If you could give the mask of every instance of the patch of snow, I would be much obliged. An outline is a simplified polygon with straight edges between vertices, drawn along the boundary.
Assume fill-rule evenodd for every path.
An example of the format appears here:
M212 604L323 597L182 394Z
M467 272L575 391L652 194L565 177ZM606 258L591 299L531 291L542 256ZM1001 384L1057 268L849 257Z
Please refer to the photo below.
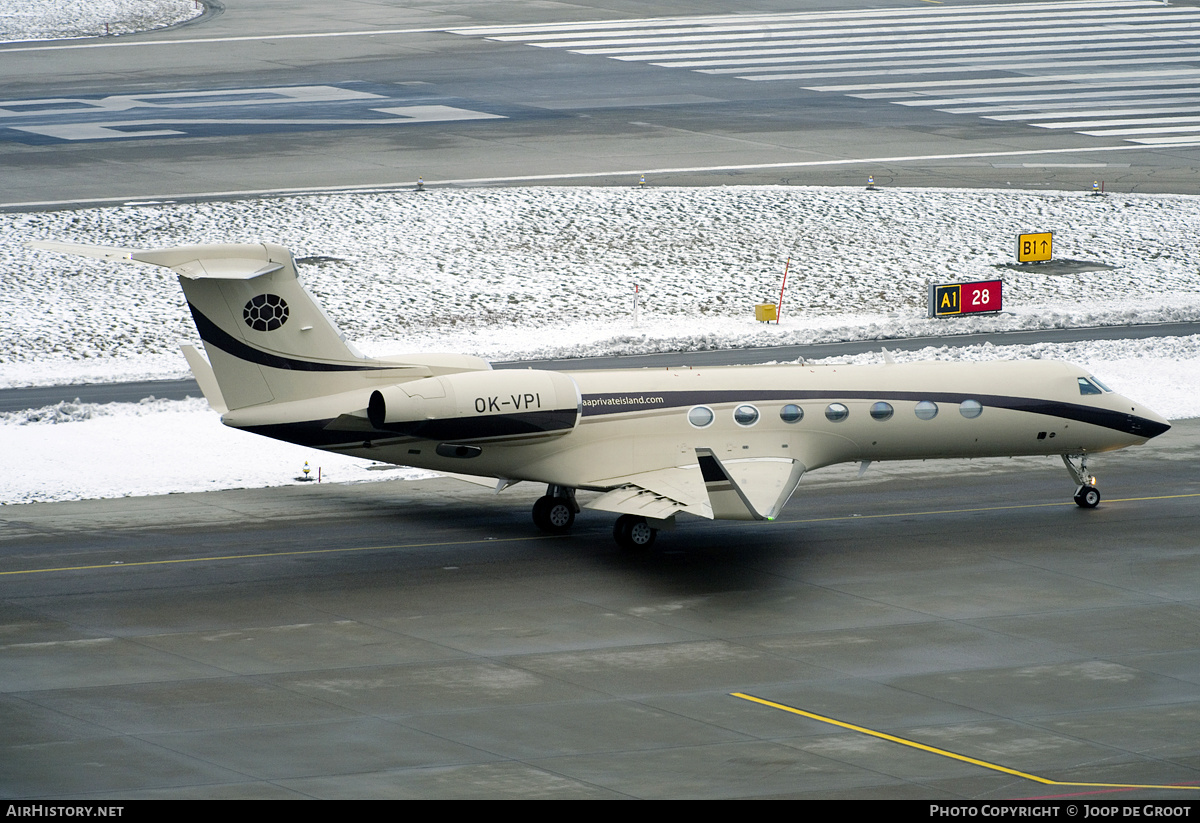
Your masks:
M58 0L0 0L0 42L14 42L117 35L151 30L177 24L201 15L205 7L194 0L89 0L85 2L62 2Z
M848 188L758 186L703 188L508 188L307 196L210 203L142 205L0 216L0 261L7 278L0 299L0 387L186 376L178 342L197 342L186 306L172 272L27 250L22 241L53 240L140 247L233 242L277 242L294 250L304 282L359 348L372 355L438 351L469 353L496 360L680 351L992 331L1200 319L1200 248L1193 236L1200 219L1200 197L895 188L874 193ZM1004 314L933 320L926 317L927 284L999 278L1005 279ZM1017 232L1054 230L1057 258L1092 260L1115 269L1063 275L1041 268L1007 270ZM780 325L755 323L753 304L777 301L785 260L791 262ZM639 324L632 325L634 284L640 295Z
M225 427L202 399L177 401L151 400L136 404L62 404L44 409L0 415L0 453L5 454L5 469L0 475L0 504L121 497L296 484L307 460L314 480L320 467L323 481L343 482L432 476L424 471L400 468L372 469L370 462L287 444Z

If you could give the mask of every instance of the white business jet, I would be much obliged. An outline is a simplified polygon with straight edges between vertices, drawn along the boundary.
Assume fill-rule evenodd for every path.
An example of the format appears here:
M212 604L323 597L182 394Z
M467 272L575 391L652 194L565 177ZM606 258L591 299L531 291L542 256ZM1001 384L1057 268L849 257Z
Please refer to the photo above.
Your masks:
M1093 509L1101 499L1087 461L1091 454L1140 444L1170 429L1166 419L1111 390L1080 368L1061 362L886 363L863 366L807 365L566 371L493 369L480 358L449 354L367 358L353 348L299 282L291 253L277 245L204 245L148 250L34 242L36 248L169 267L177 273L208 357L185 345L184 354L207 400L229 426L310 447L458 476L501 489L521 480L547 484L547 493L533 506L533 520L545 532L567 532L580 509L575 490L600 492L585 507L618 514L613 534L622 547L646 547L683 512L714 519L771 520L777 517L806 472L840 462L1060 454L1076 485L1075 503Z

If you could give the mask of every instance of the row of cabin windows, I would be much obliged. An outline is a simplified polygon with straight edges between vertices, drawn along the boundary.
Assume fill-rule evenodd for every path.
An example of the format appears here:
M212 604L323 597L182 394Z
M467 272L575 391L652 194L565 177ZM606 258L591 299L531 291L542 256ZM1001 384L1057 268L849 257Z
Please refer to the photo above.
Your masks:
M745 427L753 426L760 418L759 408L749 404L741 404L733 410L733 419L739 425ZM690 424L698 428L705 428L715 421L715 413L708 406L695 406L686 415ZM791 424L799 422L804 416L804 410L797 404L786 404L779 411L781 421ZM881 401L870 406L870 416L877 421L886 421L894 416L895 410L891 404ZM914 413L919 419L930 420L936 417L939 411L938 405L932 401L920 401L915 405ZM982 415L983 405L976 400L968 399L959 403L958 408L961 415L970 420ZM850 413L846 404L832 403L825 408L825 417L832 422L840 422L847 419Z

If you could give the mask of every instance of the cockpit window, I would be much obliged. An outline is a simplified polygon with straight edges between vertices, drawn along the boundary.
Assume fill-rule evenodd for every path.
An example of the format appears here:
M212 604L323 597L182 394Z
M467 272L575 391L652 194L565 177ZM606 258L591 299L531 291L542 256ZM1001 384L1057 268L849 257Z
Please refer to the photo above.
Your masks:
M1113 390L1107 386L1097 378L1093 375L1089 375L1089 380L1097 386L1107 393L1111 393Z
M1102 394L1101 388L1099 388L1088 379L1080 377L1081 378L1077 378L1079 389L1081 395L1098 395Z

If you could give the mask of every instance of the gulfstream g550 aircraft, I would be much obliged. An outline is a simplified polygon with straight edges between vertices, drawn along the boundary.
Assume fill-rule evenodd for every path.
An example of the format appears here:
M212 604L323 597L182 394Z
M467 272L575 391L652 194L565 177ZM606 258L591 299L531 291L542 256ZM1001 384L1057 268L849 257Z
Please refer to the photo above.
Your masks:
M682 512L718 519L769 520L777 516L807 471L841 462L984 456L1061 455L1076 485L1075 502L1093 508L1101 498L1086 463L1090 454L1140 444L1170 428L1162 417L1114 392L1075 366L1057 362L920 363L861 366L774 366L584 371L494 370L482 359L458 355L416 355L367 359L353 348L299 283L291 253L276 245L219 245L140 250L36 242L36 248L170 267L177 273L208 357L185 345L185 355L210 404L227 425L294 443L374 460L473 477L498 490L519 481L546 483L548 492L533 507L534 522L545 531L566 532L579 511L576 489L600 492L586 507L616 513L615 539L624 546L646 546Z

